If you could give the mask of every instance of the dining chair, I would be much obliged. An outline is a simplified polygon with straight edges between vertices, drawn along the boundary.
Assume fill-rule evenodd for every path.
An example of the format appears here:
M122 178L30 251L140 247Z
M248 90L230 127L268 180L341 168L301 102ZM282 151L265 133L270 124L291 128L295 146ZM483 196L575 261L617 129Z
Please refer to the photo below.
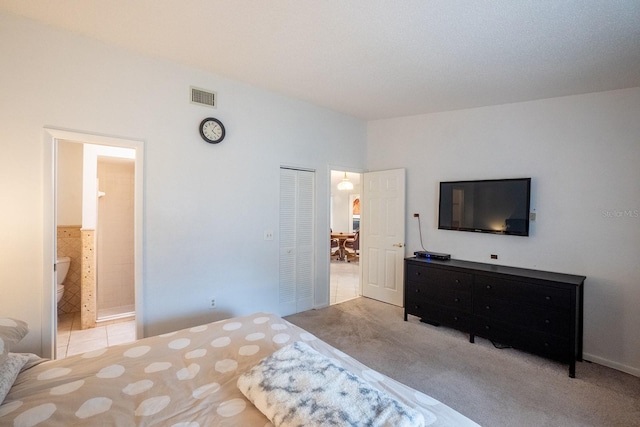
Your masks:
M334 238L330 238L330 257L334 255L338 258L339 257L340 247L339 240ZM332 230L331 228L330 231L330 235L331 237Z
M343 246L348 262L355 259L357 262L359 259L359 229L356 231L353 239L345 239Z

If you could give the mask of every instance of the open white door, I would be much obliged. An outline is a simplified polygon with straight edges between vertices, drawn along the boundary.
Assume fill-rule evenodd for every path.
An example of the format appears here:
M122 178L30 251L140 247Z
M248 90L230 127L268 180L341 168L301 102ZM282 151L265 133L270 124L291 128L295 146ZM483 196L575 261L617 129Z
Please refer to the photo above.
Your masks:
M362 220L360 249L363 273L363 296L400 306L404 306L404 285L403 281L404 269L405 207L405 169L390 170L365 173L362 188Z

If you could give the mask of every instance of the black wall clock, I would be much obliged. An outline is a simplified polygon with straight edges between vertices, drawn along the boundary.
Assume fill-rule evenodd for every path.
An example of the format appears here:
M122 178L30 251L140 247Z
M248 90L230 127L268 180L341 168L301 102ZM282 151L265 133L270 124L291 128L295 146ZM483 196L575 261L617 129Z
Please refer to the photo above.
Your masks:
M225 137L225 130L224 126L220 120L213 118L205 118L200 124L199 129L201 137L207 142L212 144L216 144L222 141Z

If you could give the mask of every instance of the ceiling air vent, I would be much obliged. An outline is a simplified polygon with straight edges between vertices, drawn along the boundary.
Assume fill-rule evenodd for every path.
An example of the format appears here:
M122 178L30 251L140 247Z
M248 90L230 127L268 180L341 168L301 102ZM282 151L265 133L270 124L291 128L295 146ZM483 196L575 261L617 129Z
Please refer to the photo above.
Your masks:
M191 102L196 104L209 106L215 108L217 107L217 95L214 91L209 91L193 87L191 87Z

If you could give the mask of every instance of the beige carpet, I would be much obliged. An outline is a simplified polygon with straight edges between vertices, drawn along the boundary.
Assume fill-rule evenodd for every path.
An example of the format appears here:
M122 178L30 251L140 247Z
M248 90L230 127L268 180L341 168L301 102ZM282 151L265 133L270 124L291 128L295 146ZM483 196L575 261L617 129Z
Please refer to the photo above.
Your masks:
M437 399L484 426L640 426L640 378L599 365L580 361L576 368L576 379L568 378L568 366L512 349L497 349L487 340L476 338L476 344L469 343L468 335L445 327L436 327L418 322L418 318L410 316L408 322L403 322L403 309L366 298L357 298L331 307L299 313L285 318L371 367Z

